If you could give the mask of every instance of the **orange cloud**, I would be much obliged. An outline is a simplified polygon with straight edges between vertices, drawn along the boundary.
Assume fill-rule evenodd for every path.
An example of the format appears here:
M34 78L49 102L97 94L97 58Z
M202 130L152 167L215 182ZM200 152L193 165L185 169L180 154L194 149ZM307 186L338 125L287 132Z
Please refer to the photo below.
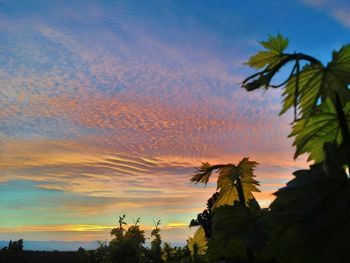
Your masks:
M206 201L215 190L215 177L206 188L190 184L189 180L195 168L205 161L212 163L236 163L244 157L249 156L261 164L256 170L263 192L256 197L265 205L273 199L271 193L286 181L294 168L306 166L304 160L292 161L291 140L286 139L289 130L287 118L278 118L280 93L275 92L263 97L258 93L248 94L239 88L240 74L234 72L238 62L231 62L234 66L228 66L211 54L188 53L137 32L134 37L142 41L143 45L157 54L144 52L143 46L134 51L116 36L106 33L100 35L99 42L107 41L114 44L113 52L103 45L98 49L83 36L76 37L49 26L37 23L38 32L33 32L33 36L45 39L37 46L29 41L19 42L12 48L29 63L41 63L54 66L43 71L30 66L14 68L13 72L1 70L0 75L2 82L2 107L0 117L7 132L0 132L0 182L5 183L12 180L28 180L36 182L36 190L62 193L58 199L49 200L53 207L42 209L78 218L104 216L109 219L112 215L125 212L135 217L152 213L152 217L165 217L180 214L184 221L202 211ZM60 225L52 224L52 228L44 226L28 226L27 231L48 232L58 230L65 233L78 231L87 236L102 235L106 229L104 225ZM166 231L176 236L177 228L183 228L185 224L167 217ZM206 62L193 62L193 56ZM169 64L162 62L165 56ZM238 61L243 55L237 54ZM55 53L54 62L51 53Z

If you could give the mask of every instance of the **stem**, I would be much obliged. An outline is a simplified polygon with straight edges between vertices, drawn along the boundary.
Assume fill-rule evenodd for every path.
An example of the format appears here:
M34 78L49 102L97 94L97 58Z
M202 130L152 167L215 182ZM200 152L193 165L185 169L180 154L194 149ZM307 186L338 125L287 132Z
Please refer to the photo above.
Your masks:
M251 214L248 207L246 206L245 202L245 198L243 190L242 182L241 182L240 178L238 178L235 185L238 192L239 200L242 205L246 208L249 216L251 216ZM248 246L246 246L246 250L248 262L255 262L255 259L253 250ZM254 228L255 230L255 227Z
M343 141L342 142L341 147L344 148L345 148L345 159L343 163L344 164L345 163L349 162L347 155L349 155L347 153L349 152L350 144L350 135L349 128L347 124L347 120L345 115L341 101L338 93L336 91L336 100L335 105L341 131ZM347 166L350 170L350 164L348 163Z
M346 118L340 98L338 93L336 91L336 101L335 105L340 127L343 139L343 143L345 144L349 144L350 140L350 136L349 127L348 127Z
M242 185L240 178L238 178L235 185L238 193L240 203L245 206L246 206L245 198Z
M298 105L299 89L299 81L300 67L299 60L297 60L296 63L296 75L295 82L296 80L295 86L294 103L294 122L296 121L298 113L297 107Z
M276 85L270 85L272 84L268 85L272 88L278 88L283 86L289 82L294 75L295 70L296 72L297 66L297 62L293 67L293 68L289 76L286 80L281 83Z
M274 75L280 70L280 68L289 62L295 60L299 61L304 60L309 62L313 64L316 64L322 66L322 64L320 61L313 57L302 53L296 53L292 54L281 54L285 56L277 65L273 66L273 68L266 67L265 69L254 74L245 79L242 83L242 86L244 86L246 82L258 76L262 75L267 74L268 80L268 84L269 84ZM277 87L281 85L279 85L275 85L271 87Z

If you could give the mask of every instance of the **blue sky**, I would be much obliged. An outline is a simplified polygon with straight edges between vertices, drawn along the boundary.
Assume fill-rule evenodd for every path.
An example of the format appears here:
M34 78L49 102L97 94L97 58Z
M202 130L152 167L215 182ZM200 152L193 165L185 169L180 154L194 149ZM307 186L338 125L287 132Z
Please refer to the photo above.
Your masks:
M19 235L27 239L54 240L92 240L108 238L108 232L120 214L127 214L130 222L140 216L145 229L151 229L154 220L162 219L165 240L181 241L186 239L191 232L184 226L205 207L205 202L214 190L214 183L204 189L190 184L189 179L195 167L203 161L214 163L237 162L246 155L261 163L256 172L263 192L256 197L265 206L273 199L272 194L290 178L293 170L306 166L304 159L293 160L292 139L287 139L290 129L291 115L278 117L281 99L279 91L247 93L240 88L240 82L253 71L243 64L259 47L258 41L266 39L269 34L281 33L290 39L289 52L302 51L328 62L332 50L339 48L349 40L350 20L347 15L350 11L350 5L345 1L306 0L302 1L68 1L0 1L0 150L0 191L3 199L0 205L0 239L8 239Z

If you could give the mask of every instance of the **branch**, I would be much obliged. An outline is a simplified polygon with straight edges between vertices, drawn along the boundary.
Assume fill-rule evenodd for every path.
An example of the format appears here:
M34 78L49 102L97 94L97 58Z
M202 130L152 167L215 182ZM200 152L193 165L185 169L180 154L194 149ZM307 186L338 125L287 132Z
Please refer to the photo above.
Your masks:
M245 79L242 83L242 88L249 81L257 77L258 76L262 76L267 77L267 82L265 82L269 85L271 80L274 76L280 69L283 66L289 62L295 60L300 61L302 60L310 62L312 64L316 64L322 66L322 64L320 61L313 57L302 53L296 53L292 54L281 54L285 56L279 63L272 68L272 69L267 66L265 69L254 74ZM276 86L275 87L279 87L281 85L274 85ZM274 86L270 86L270 87L274 87Z
M240 179L241 178L237 178L237 180L235 184L238 194L240 203L244 206L246 207L246 206L245 202L246 204L243 188L242 183Z

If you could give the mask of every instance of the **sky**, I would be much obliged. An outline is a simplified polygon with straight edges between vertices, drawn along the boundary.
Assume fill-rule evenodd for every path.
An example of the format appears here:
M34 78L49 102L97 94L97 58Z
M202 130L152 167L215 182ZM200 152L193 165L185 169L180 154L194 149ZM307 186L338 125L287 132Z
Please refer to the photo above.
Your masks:
M265 40L269 34L281 33L290 40L289 52L300 51L328 62L332 50L338 49L349 40L350 26L350 4L346 1L307 0L189 1L162 1L22 0L0 0L0 240L23 238L27 240L105 240L110 238L109 232L121 215L126 214L128 224L140 216L142 228L149 232L155 221L161 220L163 239L176 242L185 241L192 232L187 226L192 219L205 208L205 202L215 190L215 178L205 187L191 184L189 179L201 162L220 163L238 163L244 156L260 163L255 172L262 192L255 195L263 207L273 201L273 193L292 178L292 172L308 166L303 157L293 161L292 139L288 137L293 113L278 117L281 106L281 94L279 90L247 92L240 88L241 81L255 71L243 64L259 49L258 41Z

